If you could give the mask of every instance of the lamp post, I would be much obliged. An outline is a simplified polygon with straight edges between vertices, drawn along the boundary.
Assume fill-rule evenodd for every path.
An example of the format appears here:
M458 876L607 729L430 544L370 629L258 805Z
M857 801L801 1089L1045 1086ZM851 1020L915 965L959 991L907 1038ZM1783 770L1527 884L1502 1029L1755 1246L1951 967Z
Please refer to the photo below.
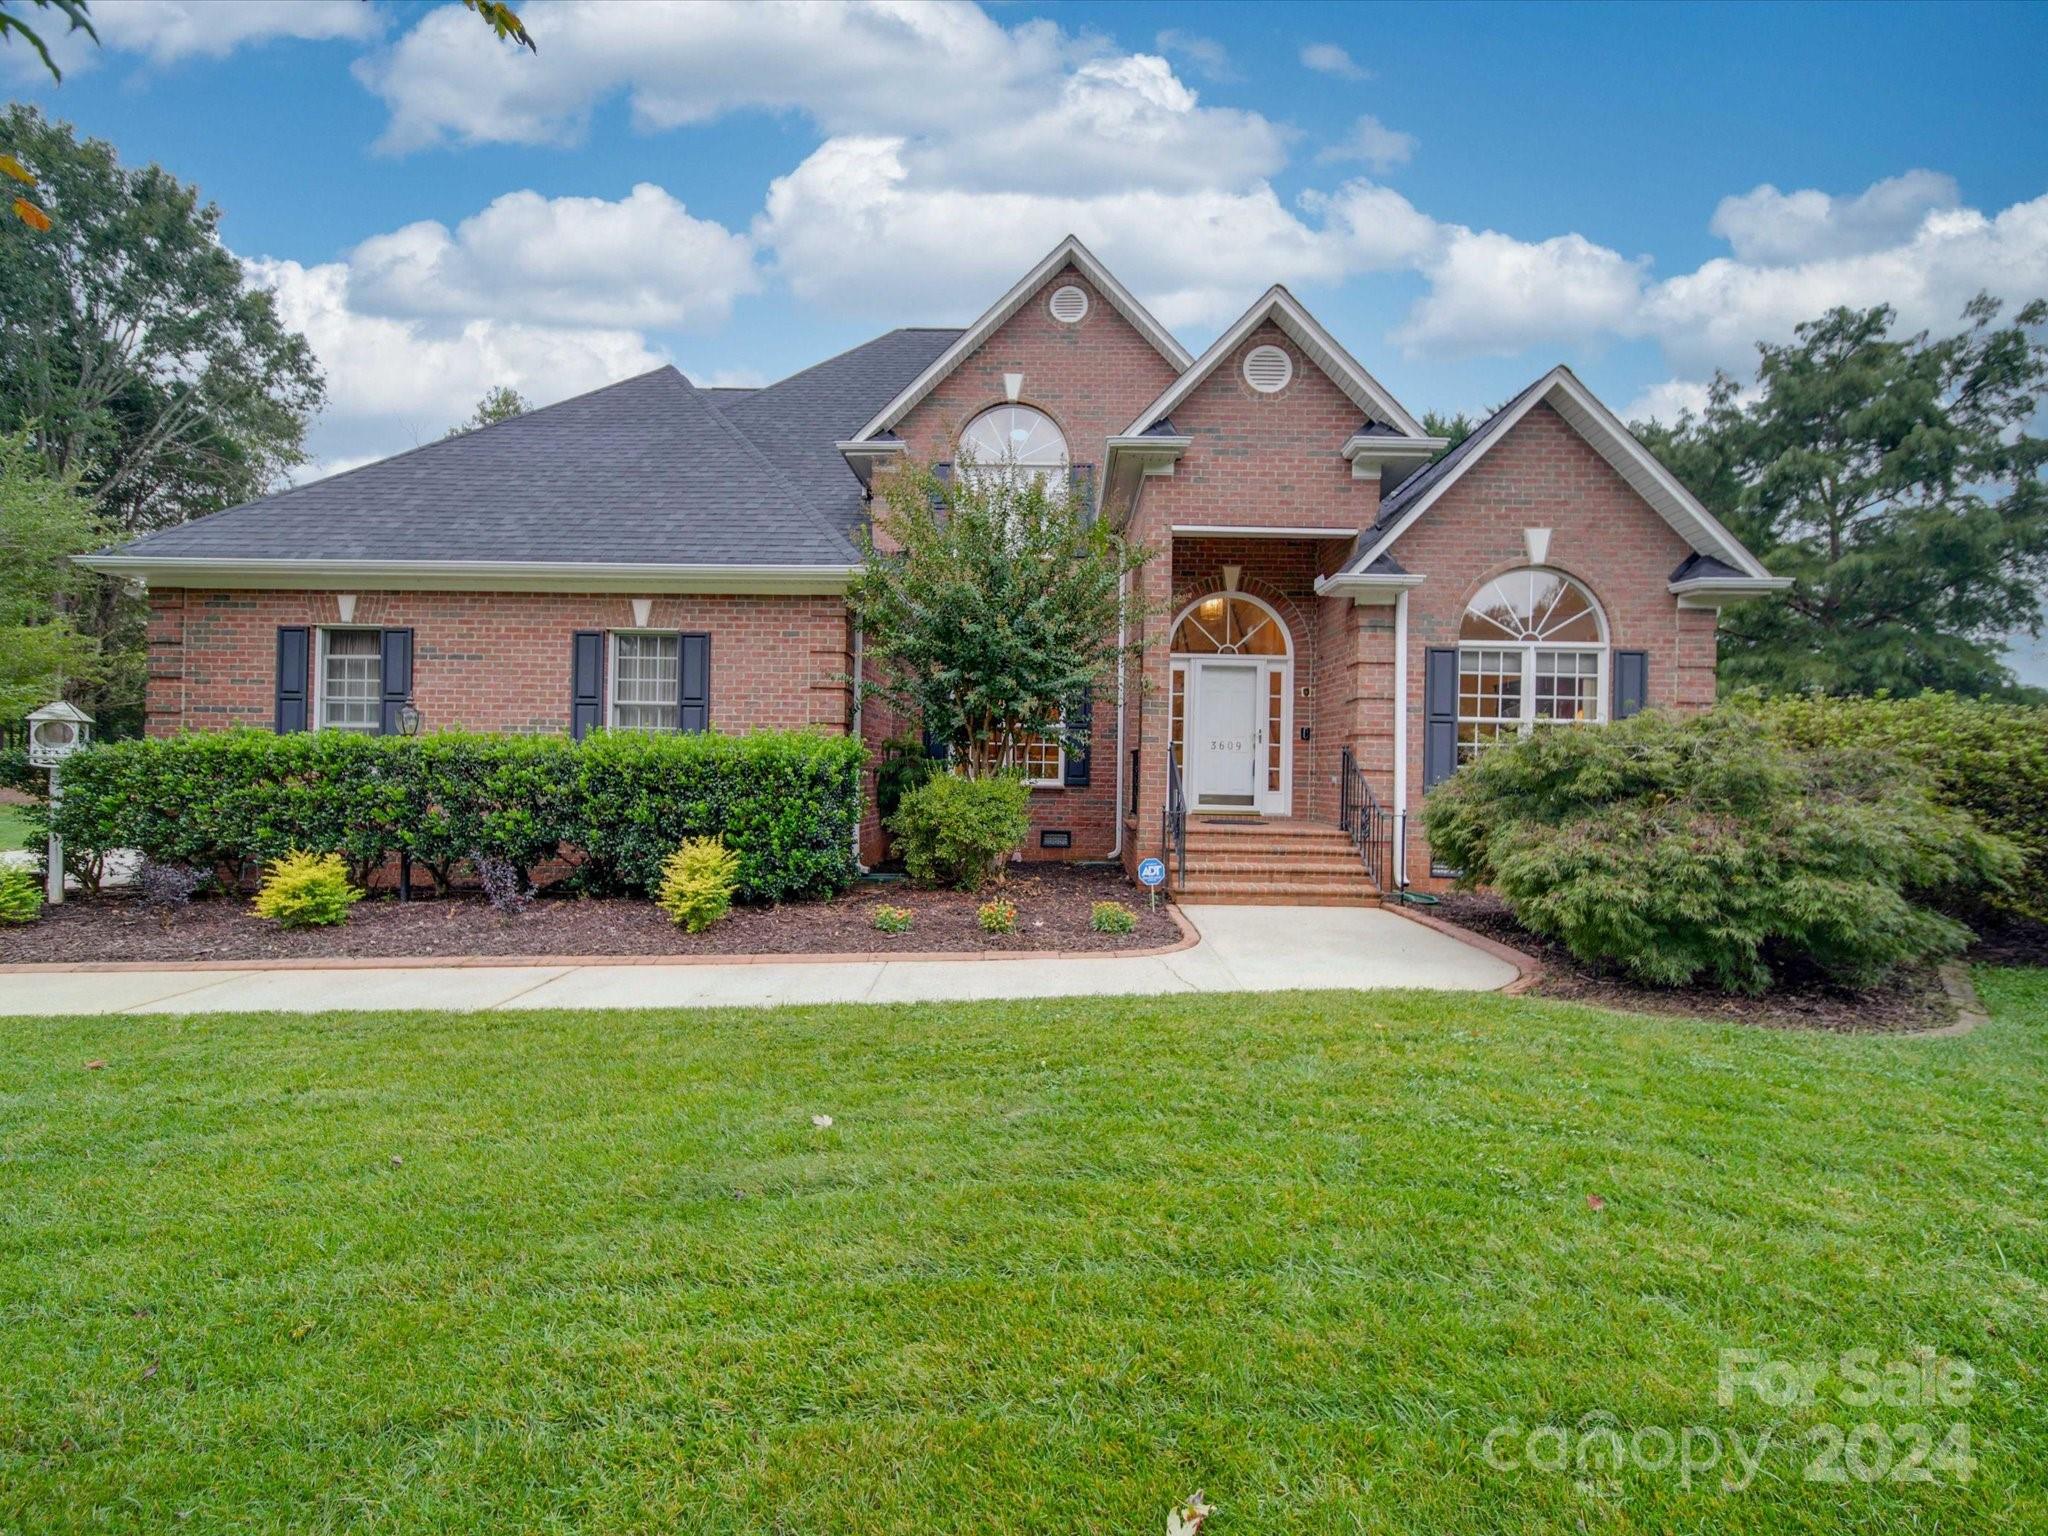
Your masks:
M52 824L47 843L46 898L49 905L61 905L64 900L64 876L62 842L54 827L62 796L60 764L91 740L93 719L68 703L60 701L40 708L28 714L28 753L31 766L45 768L49 774L49 801Z
M396 712L396 723L401 737L411 738L418 735L422 722L422 714L408 699ZM400 886L399 899L401 903L410 903L412 887L412 862L410 852L402 851L400 857Z

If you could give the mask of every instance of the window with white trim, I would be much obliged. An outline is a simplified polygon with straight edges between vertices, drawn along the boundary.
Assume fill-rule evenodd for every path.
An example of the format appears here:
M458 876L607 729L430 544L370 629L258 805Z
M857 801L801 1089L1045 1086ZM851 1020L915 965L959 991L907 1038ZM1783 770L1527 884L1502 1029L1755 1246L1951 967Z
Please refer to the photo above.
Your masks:
M1012 729L1005 743L1003 759L1006 766L1020 772L1025 782L1034 787L1062 787L1065 781L1065 757L1062 738L1057 728L1050 734Z
M1579 584L1555 572L1531 568L1511 572L1489 583L1468 607L1461 624L1458 674L1457 763L1467 763L1500 741L1516 739L1543 725L1598 722L1604 719L1609 636L1597 605Z
M382 642L380 629L324 628L319 631L321 656L317 674L318 697L316 719L319 727L373 733L382 730Z
M612 729L671 733L679 727L680 634L624 631L613 633L609 722Z
M1063 494L1069 485L1070 461L1066 440L1051 418L1029 406L1010 404L987 410L970 422L960 439L958 472L964 480L1018 475L1039 477L1050 494Z

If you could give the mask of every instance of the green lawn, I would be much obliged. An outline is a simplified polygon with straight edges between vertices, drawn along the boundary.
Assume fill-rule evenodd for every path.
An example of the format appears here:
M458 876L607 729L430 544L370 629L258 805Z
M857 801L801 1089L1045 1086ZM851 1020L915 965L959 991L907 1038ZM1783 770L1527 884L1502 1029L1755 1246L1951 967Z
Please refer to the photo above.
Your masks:
M0 802L0 850L15 850L28 847L31 840L32 830L23 807Z
M1170 1500L1202 1486L1219 1509L1207 1532L1982 1532L2048 1530L2048 971L1982 972L1994 1023L1961 1040L1863 1040L1664 1022L1488 997L1310 995L770 1012L0 1020L0 1531L1160 1532ZM1665 1470L1493 1470L1481 1455L1490 1429L1570 1428L1599 1412L1631 1432L1782 1428L1754 1483L1739 1493ZM1847 1408L1831 1383L1811 1407L1714 1401L1724 1348L1804 1361L1862 1347L1890 1360L1919 1345L1969 1360L1978 1380L1965 1406ZM1807 1431L1965 1422L1977 1465L1970 1481L1809 1483Z

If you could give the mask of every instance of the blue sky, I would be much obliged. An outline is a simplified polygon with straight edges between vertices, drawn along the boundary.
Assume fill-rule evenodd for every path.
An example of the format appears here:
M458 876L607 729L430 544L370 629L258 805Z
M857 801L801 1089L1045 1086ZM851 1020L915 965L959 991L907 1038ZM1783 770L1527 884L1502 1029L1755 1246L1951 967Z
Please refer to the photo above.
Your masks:
M1895 301L1914 325L1944 326L1978 287L2016 301L2048 292L2048 92L2039 88L2048 6L1432 7L1153 4L746 8L534 1L522 8L540 53L507 49L456 7L385 0L107 0L95 7L107 48L64 50L74 67L60 87L38 78L16 46L0 62L12 91L197 184L225 210L224 237L315 341L333 388L314 446L323 466L347 465L436 436L495 381L545 401L669 360L703 383L770 380L894 324L964 322L1072 227L1197 350L1272 281L1286 281L1410 408L1480 411L1563 359L1620 411L1670 413L1719 366L1746 373L1753 346L1830 303Z

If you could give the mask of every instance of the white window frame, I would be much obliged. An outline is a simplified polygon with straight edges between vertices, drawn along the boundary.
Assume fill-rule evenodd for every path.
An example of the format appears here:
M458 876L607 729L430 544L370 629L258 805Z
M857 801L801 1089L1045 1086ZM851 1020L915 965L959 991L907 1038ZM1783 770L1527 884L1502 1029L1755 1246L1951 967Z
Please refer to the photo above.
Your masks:
M1611 646L1605 643L1595 645L1584 642L1485 642L1461 641L1458 647L1459 665L1459 706L1455 721L1459 729L1467 725L1514 725L1517 738L1527 738L1537 727L1554 726L1600 725L1607 723ZM1546 652L1597 656L1597 663L1593 714L1575 719L1536 715L1536 656ZM1463 662L1468 655L1483 653L1518 653L1521 664L1520 710L1518 716L1496 720L1466 715L1463 709ZM1480 744L1475 757L1495 743ZM1458 766L1472 759L1460 758ZM1461 749L1467 744L1459 741L1456 746Z
M608 631L606 637L605 678L605 728L609 730L629 729L641 734L674 734L679 728L682 669L681 645L682 631L648 628L626 628ZM656 728L623 727L618 724L619 701L617 695L619 647L618 640L622 637L665 637L675 640L677 651L677 698L671 704L671 720L669 726Z
M1023 401L1003 401L978 411L962 429L955 447L955 474L963 483L972 485L981 480L1022 474L1039 478L1044 484L1048 496L1064 499L1071 491L1073 476L1073 447L1060 424L1049 412ZM967 462L967 437L985 420L1003 410L1026 410L1040 417L1060 439L1061 457L1057 465L1025 464L1008 457L997 461L977 460L971 464Z
M378 718L367 726L329 723L326 716L328 697L327 667L330 635L338 633L365 633L382 637L379 626L343 625L317 626L312 682L312 717L314 730L335 729L361 734L377 735L382 733L381 703L382 699L382 643L380 637L376 653Z
M1063 737L1064 721L1063 715L1047 733L1056 745L1056 757L1053 776L1049 778L1025 778L1021 781L1029 788L1040 789L1064 789L1065 785L1067 758Z

